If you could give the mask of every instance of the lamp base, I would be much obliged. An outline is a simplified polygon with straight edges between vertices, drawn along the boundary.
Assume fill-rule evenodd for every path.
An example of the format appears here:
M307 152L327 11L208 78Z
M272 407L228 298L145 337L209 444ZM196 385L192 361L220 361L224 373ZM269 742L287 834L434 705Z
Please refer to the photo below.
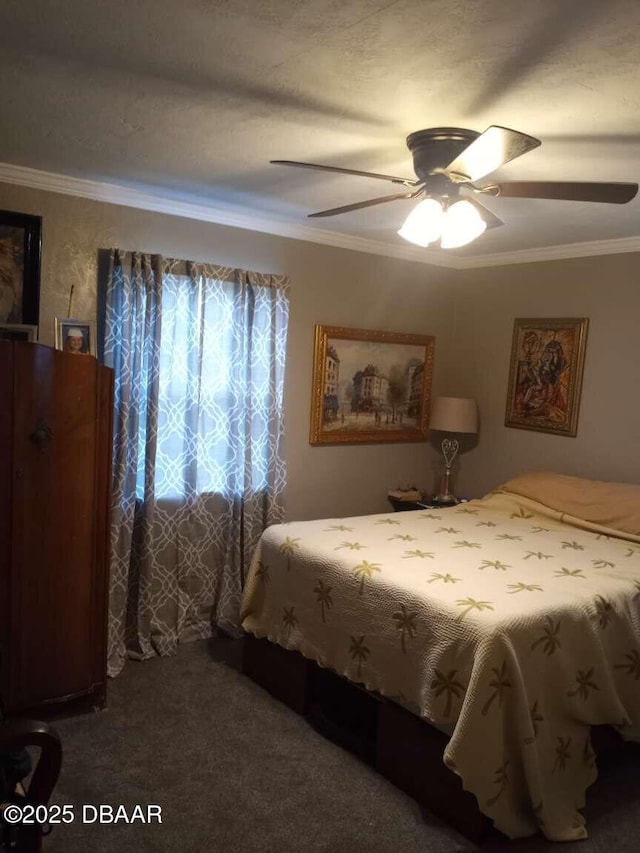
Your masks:
M444 506L453 505L458 503L456 496L452 493L450 485L451 479L451 466L458 451L458 444L457 440L444 439L442 443L442 449L446 466L444 475L440 483L440 492L434 498L435 502Z
M450 493L441 493L443 494L438 494L433 497L433 501L438 504L445 505L455 505L459 502L457 498L454 494Z

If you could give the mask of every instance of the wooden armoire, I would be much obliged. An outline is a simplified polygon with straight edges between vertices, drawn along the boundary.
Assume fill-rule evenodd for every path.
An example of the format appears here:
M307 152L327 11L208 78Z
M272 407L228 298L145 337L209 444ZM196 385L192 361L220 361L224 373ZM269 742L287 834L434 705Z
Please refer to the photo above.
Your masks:
M106 697L106 657L113 400L113 370L100 365L93 356L64 353L36 343L0 341L0 696L6 713L45 717L104 706Z

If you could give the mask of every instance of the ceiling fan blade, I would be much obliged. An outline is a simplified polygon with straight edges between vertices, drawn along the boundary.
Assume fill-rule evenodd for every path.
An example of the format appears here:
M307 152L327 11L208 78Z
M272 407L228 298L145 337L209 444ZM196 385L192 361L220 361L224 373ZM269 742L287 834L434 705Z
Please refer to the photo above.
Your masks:
M400 193L388 196L375 198L365 201L322 211L308 215L309 218L320 217L327 217L376 205L392 201L403 199L411 199L416 197L423 192L422 186L418 191L410 193Z
M490 187L484 189L499 197L528 198L594 202L617 204L623 204L632 200L638 192L638 183L566 182L532 182L508 182L496 184L494 193Z
M446 168L445 172L473 181L477 180L492 172L506 163L541 145L541 141L524 133L500 126L490 126L458 155Z
M344 168L286 160L270 160L271 164L281 165L320 170L384 180L409 186L417 186L420 182L415 179L407 179L399 177Z

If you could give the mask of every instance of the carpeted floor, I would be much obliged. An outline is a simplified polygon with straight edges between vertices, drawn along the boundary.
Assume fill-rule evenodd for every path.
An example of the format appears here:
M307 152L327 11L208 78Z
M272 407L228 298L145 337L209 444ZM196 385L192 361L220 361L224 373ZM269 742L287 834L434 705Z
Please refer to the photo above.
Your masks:
M52 802L73 805L75 822L57 827L44 842L44 853L92 853L140 851L191 853L395 853L469 853L479 848L437 820L359 759L319 735L301 717L276 701L238 671L242 644L228 639L184 645L177 656L129 664L119 677L109 682L108 710L55 722L63 743L63 768ZM613 766L601 769L600 778L589 794L588 812L590 839L570 845L551 843L540 837L514 842L493 839L482 847L488 853L540 853L544 851L583 853L636 853L640 848L640 751L633 749ZM82 823L82 805L125 805L130 814L135 804L161 806L162 825Z

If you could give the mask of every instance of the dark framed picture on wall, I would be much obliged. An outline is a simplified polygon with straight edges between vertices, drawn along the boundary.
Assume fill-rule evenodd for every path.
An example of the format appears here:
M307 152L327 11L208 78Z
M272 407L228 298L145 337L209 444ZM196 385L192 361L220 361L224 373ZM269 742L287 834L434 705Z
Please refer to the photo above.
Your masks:
M41 217L9 211L0 211L0 324L38 326L41 242Z
M435 341L433 336L407 334L317 325L315 332L310 443L314 445L357 443L421 441L427 439Z
M95 323L91 321L69 318L55 318L55 348L71 354L87 354L96 355L96 342Z
M532 430L573 437L577 434L577 429L588 326L588 318L542 319L516 319L514 323L505 422L505 426Z

